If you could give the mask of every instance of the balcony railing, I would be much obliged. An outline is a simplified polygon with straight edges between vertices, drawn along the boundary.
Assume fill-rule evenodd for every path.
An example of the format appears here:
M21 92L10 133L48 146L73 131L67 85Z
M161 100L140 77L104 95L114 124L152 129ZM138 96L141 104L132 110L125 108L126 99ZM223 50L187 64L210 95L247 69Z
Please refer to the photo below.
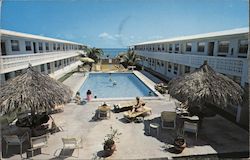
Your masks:
M239 76L243 78L247 83L247 67L248 69L247 59L241 58L222 57L212 56L193 55L187 54L178 54L162 52L156 52L140 51L136 51L137 54L141 56L162 60L174 63L180 64L197 68L201 66L204 62L206 60L211 67L218 72L235 76Z
M28 64L30 64L34 66L51 62L59 60L77 56L79 54L77 50L73 50L75 51L68 51L52 52L42 53L32 54L14 55L0 56L0 74L18 70L23 69L28 67Z

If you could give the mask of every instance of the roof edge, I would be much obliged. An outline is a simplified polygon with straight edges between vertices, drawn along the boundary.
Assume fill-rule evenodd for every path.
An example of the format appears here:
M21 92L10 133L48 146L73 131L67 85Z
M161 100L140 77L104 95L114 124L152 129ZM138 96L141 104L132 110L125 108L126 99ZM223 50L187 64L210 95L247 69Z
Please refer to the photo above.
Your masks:
M6 35L20 37L33 39L44 40L56 42L65 43L75 44L80 45L85 45L83 44L71 41L65 40L54 38L48 37L37 35L26 33L25 33L14 31L4 29L0 29L0 34L2 35Z
M196 39L205 38L215 37L222 36L233 35L249 33L249 27L246 27L242 28L238 28L227 30L212 32L210 32L198 34L184 36L180 36L171 38L156 40L142 42L134 44L130 45L132 46L139 45L151 44L162 43L169 42L180 41Z

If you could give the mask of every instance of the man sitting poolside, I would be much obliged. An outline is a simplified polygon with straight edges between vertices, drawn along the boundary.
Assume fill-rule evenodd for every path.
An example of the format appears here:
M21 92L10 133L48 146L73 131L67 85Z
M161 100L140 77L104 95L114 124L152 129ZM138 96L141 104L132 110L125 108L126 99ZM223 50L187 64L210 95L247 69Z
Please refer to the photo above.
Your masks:
M136 97L136 104L133 106L132 113L135 112L140 112L144 110L143 106L144 107L145 106L145 102L144 102L138 97Z

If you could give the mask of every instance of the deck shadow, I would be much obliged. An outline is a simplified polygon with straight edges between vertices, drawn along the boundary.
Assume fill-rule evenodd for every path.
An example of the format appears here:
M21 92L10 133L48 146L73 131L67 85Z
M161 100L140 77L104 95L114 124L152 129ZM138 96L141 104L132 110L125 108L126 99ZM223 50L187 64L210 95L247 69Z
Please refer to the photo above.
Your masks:
M65 150L61 149L61 151L58 156L55 157L50 159L51 160L59 160L60 159L61 160L72 157L77 158L76 156L73 156L74 149L63 149Z

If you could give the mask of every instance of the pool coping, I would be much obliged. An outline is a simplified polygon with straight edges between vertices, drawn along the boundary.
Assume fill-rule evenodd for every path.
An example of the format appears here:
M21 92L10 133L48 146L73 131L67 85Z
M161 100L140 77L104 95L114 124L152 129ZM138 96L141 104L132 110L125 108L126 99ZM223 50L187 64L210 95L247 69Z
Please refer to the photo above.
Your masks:
M147 77L143 75L143 74L138 71L121 71L123 72L115 71L106 71L108 72L101 71L95 72L97 71L91 71L93 72L88 72L84 79L83 78L82 85L86 80L87 78L89 73L122 73L132 73L145 85L157 95L154 97L148 96L141 97L145 100L160 100L165 99L169 100L169 98L167 98L162 95L154 88L155 84L154 82ZM133 100L136 98L134 97L118 97L116 98L98 98L94 99L94 97L91 101L97 102L100 101L120 101ZM77 91L83 86L81 85L78 89Z

